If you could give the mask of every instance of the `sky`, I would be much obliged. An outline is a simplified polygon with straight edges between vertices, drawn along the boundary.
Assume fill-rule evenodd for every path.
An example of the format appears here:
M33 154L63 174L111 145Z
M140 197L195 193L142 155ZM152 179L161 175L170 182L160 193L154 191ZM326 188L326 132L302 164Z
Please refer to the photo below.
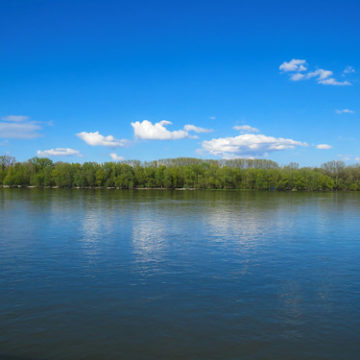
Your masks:
M174 157L193 157L218 159L241 158L265 158L284 164L296 162L303 166L317 166L329 160L342 160L349 164L360 162L360 106L359 91L360 69L360 1L354 1L235 1L191 1L29 0L0 0L0 154L10 154L21 162L35 156L49 157L55 161L83 162L90 161L104 162L136 159L146 161Z

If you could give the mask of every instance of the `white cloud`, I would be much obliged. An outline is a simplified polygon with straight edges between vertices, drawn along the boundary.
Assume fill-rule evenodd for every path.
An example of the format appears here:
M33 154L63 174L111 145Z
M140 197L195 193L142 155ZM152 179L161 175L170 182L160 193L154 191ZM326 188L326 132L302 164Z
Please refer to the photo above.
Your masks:
M123 147L128 144L128 140L124 139L117 139L112 136L113 135L104 136L102 135L97 131L93 132L81 132L77 134L76 135L81 139L87 143L88 145L95 146L117 147Z
M244 132L259 132L259 129L256 128L249 125L240 125L242 126L237 125L233 127L233 129L238 130Z
M54 149L45 150L43 151L39 150L37 151L37 155L41 157L64 156L73 156L75 155L80 157L82 156L80 152L77 150L76 150L69 148L56 148Z
M283 62L279 67L279 69L285 72L296 71L305 71L308 69L303 65L306 64L306 60L300 59L292 59L291 61L287 62Z
M134 130L134 134L136 138L148 140L173 140L187 138L197 138L197 136L189 134L189 132L195 132L200 133L209 132L213 130L201 128L194 125L189 124L184 126L184 129L182 129L171 131L165 127L172 124L170 121L164 120L153 124L153 123L147 120L143 120L142 122L138 121L130 123Z
M259 134L243 134L235 137L217 138L207 141L203 141L202 146L203 149L213 155L220 156L223 158L232 158L240 156L246 157L263 156L270 152L278 151L295 148L297 146L307 146L307 143L289 139L272 137Z
M29 120L29 118L28 116L18 115L9 115L1 118L5 121L16 122L20 122Z
M209 129L198 127L194 125L188 124L189 125L185 125L184 128L185 131L190 132L192 131L198 133L208 133L214 131L211 129Z
M355 70L352 66L348 66L344 69L343 74L348 74L357 72Z
M210 116L210 120L215 120L217 118L214 116Z
M336 80L333 76L333 71L322 69L317 69L313 71L310 71L306 73L307 69L304 65L307 62L304 60L297 59L293 59L289 62L285 62L281 64L279 68L285 72L293 72L289 77L291 81L297 81L310 79L314 78L318 84L336 86L346 86L353 85L348 81L340 81ZM347 70L351 73L350 69ZM345 69L343 73L345 73Z
M355 111L345 108L346 109L336 110L337 115L338 114L346 114L344 113L350 114L354 114L355 112Z
M173 124L169 121L164 120L154 124L147 120L143 120L142 122L138 121L130 123L133 128L135 137L143 139L160 140L172 140L185 138L189 136L188 132L184 130L180 130L170 131L164 126Z
M121 161L125 159L123 157L118 155L115 153L111 153L110 156L111 157L113 161Z
M12 120L14 122L0 122L0 138L4 138L25 139L30 139L35 138L41 136L38 132L42 127L34 122L23 121L21 122L15 122Z
M353 159L357 162L360 162L360 157L356 157Z
M320 144L316 145L316 148L322 150L327 150L332 148L332 146L327 144Z

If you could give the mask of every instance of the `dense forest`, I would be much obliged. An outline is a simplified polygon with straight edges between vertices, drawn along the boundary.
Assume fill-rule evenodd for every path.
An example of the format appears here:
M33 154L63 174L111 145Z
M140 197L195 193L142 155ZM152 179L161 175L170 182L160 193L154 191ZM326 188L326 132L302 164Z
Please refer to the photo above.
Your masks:
M78 187L99 187L129 189L140 188L162 188L167 189L186 188L209 189L237 189L271 191L275 190L282 191L332 191L345 190L356 191L360 190L360 165L347 166L341 161L330 161L318 167L306 167L300 168L296 162L280 167L276 162L268 160L235 159L231 160L206 160L191 158L166 159L149 162L132 161L97 163L93 162L77 163L55 162L49 159L36 157L24 162L18 162L12 157L5 155L0 157L0 186L10 186L61 187L65 188Z

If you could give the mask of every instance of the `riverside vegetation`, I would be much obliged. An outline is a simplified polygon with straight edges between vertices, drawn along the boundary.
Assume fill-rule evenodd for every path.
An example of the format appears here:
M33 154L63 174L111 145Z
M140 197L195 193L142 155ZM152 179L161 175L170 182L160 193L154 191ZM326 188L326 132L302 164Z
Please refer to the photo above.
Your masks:
M181 188L204 189L236 189L270 191L274 190L283 191L334 191L341 190L360 191L360 165L347 166L341 161L330 161L318 167L299 167L297 163L293 163L280 167L275 161L258 159L206 160L191 158L166 159L149 162L131 161L98 163L92 162L78 163L56 162L46 158L39 158L35 157L24 162L18 162L11 156L5 155L0 157L0 186L13 186L60 187L64 188L81 187L101 187L126 189L155 188L176 189Z

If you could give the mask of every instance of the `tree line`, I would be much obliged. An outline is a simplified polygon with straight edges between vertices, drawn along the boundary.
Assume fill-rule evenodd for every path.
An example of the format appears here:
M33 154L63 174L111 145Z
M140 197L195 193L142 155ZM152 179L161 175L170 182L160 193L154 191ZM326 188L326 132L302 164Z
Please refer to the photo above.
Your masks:
M7 186L25 186L70 188L75 187L99 187L129 189L142 188L162 188L167 189L186 188L209 189L236 189L270 191L337 191L341 190L350 191L360 191L360 165L347 166L341 161L330 161L318 167L299 167L297 163L291 163L281 167L275 161L258 159L206 160L191 158L164 159L150 162L130 161L97 163L93 162L78 163L54 162L50 159L34 157L24 162L18 162L11 156L5 155L0 157L0 185Z

